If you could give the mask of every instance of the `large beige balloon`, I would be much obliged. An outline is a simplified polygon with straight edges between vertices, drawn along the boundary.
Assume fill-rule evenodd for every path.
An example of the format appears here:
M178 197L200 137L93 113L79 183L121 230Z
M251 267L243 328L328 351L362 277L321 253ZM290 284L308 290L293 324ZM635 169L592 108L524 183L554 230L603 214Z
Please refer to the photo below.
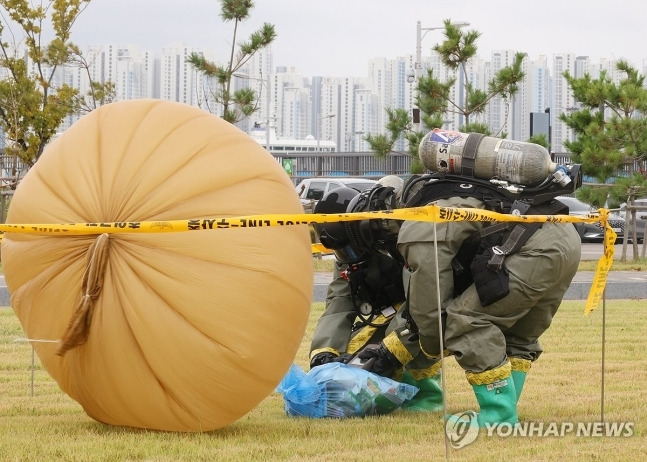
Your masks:
M226 426L251 410L272 392L290 366L303 336L312 296L313 274L309 232L306 225L279 227L253 227L167 233L80 235L6 233L2 243L2 260L13 307L29 339L61 340L79 307L90 308L78 326L86 336L63 352L60 343L33 343L40 360L64 392L80 403L90 417L108 424L176 431L206 431ZM156 100L139 100L109 104L86 115L52 143L19 185L8 212L7 223L43 224L160 221L242 216L246 215L302 213L301 205L289 179L275 159L246 134L217 117L187 105ZM82 299L84 276L92 292Z

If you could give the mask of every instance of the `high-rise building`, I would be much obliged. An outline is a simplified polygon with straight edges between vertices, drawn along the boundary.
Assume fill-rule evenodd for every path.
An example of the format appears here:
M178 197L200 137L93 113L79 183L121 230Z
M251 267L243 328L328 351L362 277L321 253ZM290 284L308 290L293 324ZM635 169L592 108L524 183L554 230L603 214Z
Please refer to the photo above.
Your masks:
M533 135L544 134L550 146L551 138L551 114L550 103L551 99L550 94L551 86L550 71L548 67L547 59L545 55L540 55L538 59L532 61L527 58L524 61L524 68L525 76L523 85L521 87L523 98L527 101L526 108L520 112L520 116L519 120L520 124L519 129L515 131L516 137L511 137L523 141L527 140ZM546 125L540 128L538 124L544 120Z
M206 104L205 103L218 108L218 104L214 102L210 95L210 89L201 74L196 72L194 68L187 62L188 57L194 50L180 43L176 43L162 49L160 64L160 99L194 105L200 106Z
M356 99L357 91L366 87L365 79L360 79L352 77L343 77L338 79L340 87L340 111L337 117L339 118L339 138L337 141L337 145L342 152L353 152L357 150L363 134L363 130L357 126L355 118L356 112Z
M511 138L514 138L514 125L520 116L521 108L515 107L515 98L504 98L500 95L496 95L490 101L487 108L487 122L492 133L496 134L504 132L509 134ZM491 53L490 65L486 74L486 82L491 81L501 69L514 63L516 51L512 50L498 50Z
M572 90L568 84L563 74L567 72L571 75L576 76L575 71L576 64L575 55L571 53L553 55L553 89L551 105L552 119L551 135L552 133L551 148L554 152L566 152L564 141L574 139L573 131L563 122L558 117L559 114L577 109L575 103ZM578 66L581 69L586 65L581 58Z
M257 96L256 112L236 124L240 129L250 133L253 127L269 127L278 137L334 141L341 152L366 151L370 149L364 139L367 134L387 134L387 109L402 109L413 115L417 93L417 80L410 75L417 59L413 54L395 58L377 57L368 60L366 77L305 77L293 67L274 65L272 49L268 47L259 51L242 67L234 72L232 90L251 87ZM88 47L84 52L85 66L59 68L53 81L55 86L65 83L79 90L82 95L88 94L92 82L113 82L115 86L115 99L158 98L192 105L218 115L223 107L213 99L217 88L214 80L206 78L187 63L188 56L194 51L204 55L209 61L215 61L206 51L193 49L180 42L161 48L161 54L140 50L137 46L112 44ZM625 76L615 68L616 61L603 59L594 65L588 57L565 53L535 58L526 57L522 63L525 76L513 98L493 97L483 112L470 113L469 121L485 123L494 135L504 132L512 139L527 140L530 136L530 113L547 113L550 119L551 151L565 152L564 141L574 139L574 133L559 118L560 114L578 109L573 94L563 74L567 72L577 78L587 74L597 79L602 71L615 83ZM488 92L488 84L500 69L513 63L516 51L510 50L496 50L487 60L476 57L463 67L452 69L444 65L438 54L430 48L427 56L422 56L416 78L430 71L443 83L453 80L454 84L450 89L450 98L460 106L464 104L466 82L473 88ZM460 110L449 105L442 127L459 131L467 120ZM405 139L398 139L393 147L395 151L405 152L408 148ZM81 115L67 117L61 129L65 129L77 120ZM30 69L34 66L23 51L16 50L24 55ZM638 68L644 73L647 68L647 59Z

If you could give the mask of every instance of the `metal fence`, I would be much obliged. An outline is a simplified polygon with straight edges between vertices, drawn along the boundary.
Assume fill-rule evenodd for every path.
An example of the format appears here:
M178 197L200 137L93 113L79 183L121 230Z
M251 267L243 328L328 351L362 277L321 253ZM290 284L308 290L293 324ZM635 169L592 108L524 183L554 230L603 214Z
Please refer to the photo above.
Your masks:
M0 223L5 223L6 214L10 200L18 183L28 170L29 166L24 162L15 154L7 154L3 152L0 155Z
M292 181L296 184L303 178L327 176L335 176L358 177L373 179L378 179L387 175L405 175L411 172L412 158L408 154L392 153L385 159L379 159L371 152L351 152L347 153L306 153L287 156L275 155L276 160L284 166L289 165ZM4 218L8 201L13 192L13 188L19 177L23 176L28 168L21 161L14 156L7 156L0 153L0 170L2 178L2 194L0 198L0 222L4 222ZM553 160L559 164L569 164L571 160L570 153L553 153ZM647 170L647 161L637 162L633 167L634 171L646 174ZM595 182L592 178L585 177L584 182ZM624 170L628 172L629 168L625 166ZM12 187L8 187L11 183Z
M296 185L302 178L338 176L360 177L372 179L378 179L386 175L404 175L410 173L412 158L408 154L392 153L385 159L377 159L372 152L352 152L348 153L323 153L301 154L297 156L283 157L275 154L276 159L285 166L285 161L289 159L292 179ZM552 153L553 161L562 165L567 165L571 163L571 153ZM633 171L647 175L647 161L640 161L633 164ZM585 176L584 182L597 182L591 177ZM623 171L629 173L629 166L624 166Z
M358 177L377 179L389 174L402 175L410 173L412 158L406 154L392 153L385 159L380 159L369 153L322 153L304 154L292 157L286 157L274 156L285 167L285 160L291 160L292 179L296 183L301 179L310 177L333 176Z

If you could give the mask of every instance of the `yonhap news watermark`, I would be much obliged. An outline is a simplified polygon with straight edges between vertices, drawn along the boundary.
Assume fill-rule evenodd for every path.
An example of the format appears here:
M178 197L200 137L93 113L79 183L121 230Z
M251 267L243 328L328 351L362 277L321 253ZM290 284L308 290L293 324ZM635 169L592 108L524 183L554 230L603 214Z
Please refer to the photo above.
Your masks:
M445 430L450 443L453 448L458 449L468 445L475 441L480 434L489 437L499 437L506 438L510 437L533 438L575 437L582 438L628 438L634 436L635 430L635 423L630 421L608 422L545 422L523 421L515 424L507 423L486 424L480 429L477 420L477 414L471 410L460 414L450 415L446 422Z
M487 436L512 437L563 437L572 435L578 437L632 437L634 434L634 422L547 422L520 422L514 425L509 423L485 424L485 428Z

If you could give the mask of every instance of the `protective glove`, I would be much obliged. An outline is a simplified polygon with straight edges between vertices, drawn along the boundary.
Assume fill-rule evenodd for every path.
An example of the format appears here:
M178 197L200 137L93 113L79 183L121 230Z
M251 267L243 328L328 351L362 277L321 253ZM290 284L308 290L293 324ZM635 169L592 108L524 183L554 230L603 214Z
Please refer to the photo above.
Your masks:
M339 356L329 352L324 352L316 354L311 360L310 363L310 368L312 368L338 360Z
M381 341L380 344L372 344L365 347L356 355L361 359L367 361L372 358L376 358L370 367L369 371L384 377L390 377L396 369L402 366L402 365L397 359L386 347Z
M353 358L353 355L346 353L343 354L333 359L332 362L338 362L346 364Z

